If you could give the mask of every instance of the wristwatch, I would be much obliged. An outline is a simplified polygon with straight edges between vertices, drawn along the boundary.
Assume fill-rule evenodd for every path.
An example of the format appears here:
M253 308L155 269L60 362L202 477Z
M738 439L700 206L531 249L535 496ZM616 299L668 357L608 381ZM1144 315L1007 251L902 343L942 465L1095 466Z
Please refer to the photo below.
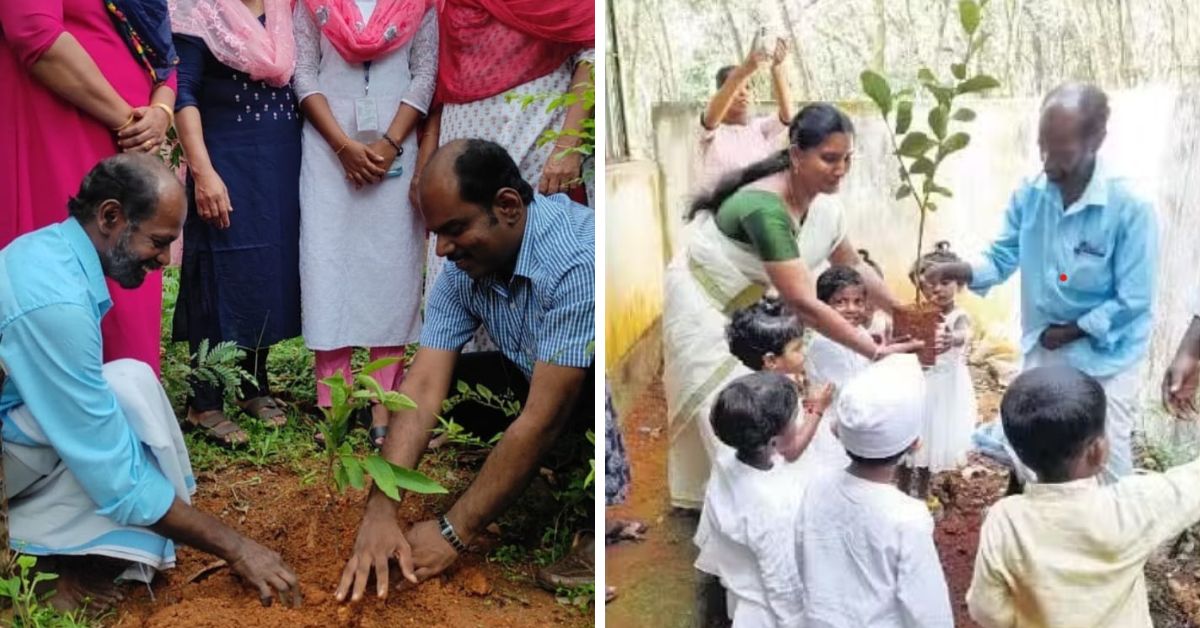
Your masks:
M446 516L444 514L439 517L440 532L444 539L459 553L465 552L467 548L456 532Z

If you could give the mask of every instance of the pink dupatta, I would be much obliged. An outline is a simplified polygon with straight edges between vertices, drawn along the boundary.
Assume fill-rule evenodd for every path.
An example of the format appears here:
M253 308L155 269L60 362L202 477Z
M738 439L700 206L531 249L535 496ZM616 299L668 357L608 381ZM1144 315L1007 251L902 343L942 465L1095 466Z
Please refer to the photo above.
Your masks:
M434 5L434 0L379 0L366 24L354 0L304 0L316 23L321 29L323 34L348 63L361 63L376 59L408 42L416 33L428 9Z
M264 0L266 28L240 0L171 0L170 7L173 33L200 37L216 58L232 68L249 74L252 79L264 81L275 87L283 87L290 82L295 66L295 47L292 13L294 0Z

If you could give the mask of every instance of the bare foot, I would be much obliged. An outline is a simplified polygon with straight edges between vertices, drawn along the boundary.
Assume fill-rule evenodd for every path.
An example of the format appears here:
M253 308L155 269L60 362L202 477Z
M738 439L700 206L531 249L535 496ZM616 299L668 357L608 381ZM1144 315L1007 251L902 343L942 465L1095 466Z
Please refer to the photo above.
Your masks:
M622 541L642 541L648 528L647 524L643 522L635 520L627 520L616 519L606 522L606 544L616 543Z
M58 574L56 579L40 583L37 588L39 595L52 592L47 602L60 613L85 610L91 613L102 613L124 600L123 586L114 581L129 564L125 562L105 557L88 556L84 557L66 556L39 557L36 569L41 572Z

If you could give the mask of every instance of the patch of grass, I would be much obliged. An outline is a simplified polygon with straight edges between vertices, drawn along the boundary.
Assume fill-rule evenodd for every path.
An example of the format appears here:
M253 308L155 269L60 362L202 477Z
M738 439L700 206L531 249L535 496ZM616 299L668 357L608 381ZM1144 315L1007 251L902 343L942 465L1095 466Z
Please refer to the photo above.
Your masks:
M525 548L518 544L506 544L495 548L488 557L488 561L495 563L504 567L513 567L526 561L527 555Z
M11 615L0 615L7 625L19 628L89 628L101 626L101 621L112 613L106 613L98 617L91 616L84 611L62 613L47 604L47 600L53 591L38 596L35 590L36 585L58 579L56 574L45 572L38 572L35 568L38 559L30 554L17 557L15 568L8 578L0 578L0 599L7 601L10 606Z
M589 583L578 587L557 589L555 595L556 600L561 604L576 608L581 613L587 613L595 599L595 587L594 583Z

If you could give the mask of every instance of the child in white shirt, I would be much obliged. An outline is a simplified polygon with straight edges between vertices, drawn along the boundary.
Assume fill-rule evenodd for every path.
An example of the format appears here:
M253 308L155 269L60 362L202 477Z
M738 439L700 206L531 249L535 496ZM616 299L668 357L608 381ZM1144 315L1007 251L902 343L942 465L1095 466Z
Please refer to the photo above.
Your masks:
M836 311L865 337L871 336L865 327L867 307L866 289L860 274L852 268L844 266L831 266L818 277L816 289L818 298ZM818 386L828 384L840 387L869 364L870 360L854 351L819 334L814 334L806 350L806 373L809 384Z

